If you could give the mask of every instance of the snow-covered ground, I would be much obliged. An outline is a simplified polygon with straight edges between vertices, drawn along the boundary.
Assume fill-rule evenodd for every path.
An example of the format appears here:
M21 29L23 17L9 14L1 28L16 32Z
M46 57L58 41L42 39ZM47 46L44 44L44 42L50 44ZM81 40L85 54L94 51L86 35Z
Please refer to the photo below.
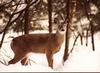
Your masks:
M66 60L63 66L62 61L64 50L64 42L63 44L60 51L54 55L54 69L52 69L49 67L48 66L47 60L45 54L37 54L33 53L30 57L30 59L34 60L35 63L34 64L31 60L31 65L26 66L22 66L19 61L18 63L17 63L13 65L9 65L9 66L4 65L0 62L0 72L89 72L87 71L91 72L100 71L100 48L99 50L100 44L99 46L100 38L100 33L97 33L94 35L95 39L95 51L92 51L91 40L90 36L89 39L88 47L85 46L85 38L83 44L84 45L81 45L79 39L78 40L75 46L73 51L69 56L68 60ZM0 61L2 61L3 63L6 59L6 62L7 60L6 65L10 59L6 56L10 56L12 59L14 55L10 47L10 43L12 38L7 37L10 36L12 36L13 35L14 37L18 35L17 34L13 34L12 31L10 34L7 34L3 45L1 49L0 50ZM71 38L70 41L70 48L72 47L73 43L73 38ZM0 37L1 39L1 34Z

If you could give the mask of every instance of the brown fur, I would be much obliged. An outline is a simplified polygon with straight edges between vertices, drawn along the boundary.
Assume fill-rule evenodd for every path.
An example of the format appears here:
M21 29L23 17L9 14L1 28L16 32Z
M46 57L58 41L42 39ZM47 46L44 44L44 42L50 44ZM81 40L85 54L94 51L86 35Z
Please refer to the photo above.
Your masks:
M13 59L11 61L10 60L8 64L14 64L20 60L21 60L22 65L24 65L24 63L25 63L27 59L26 55L31 52L38 53L46 53L46 54L48 61L50 67L51 65L53 63L51 61L53 61L51 60L49 60L49 55L51 54L48 54L48 50L50 47L53 54L59 51L60 48L64 40L65 30L64 33L59 33L63 31L60 31L60 28L56 33L52 33L52 34L50 37L49 34L28 34L20 36L17 37L13 39L11 43L11 47L15 55ZM51 39L48 38L52 37L51 38ZM52 63L51 64L49 63L51 62Z

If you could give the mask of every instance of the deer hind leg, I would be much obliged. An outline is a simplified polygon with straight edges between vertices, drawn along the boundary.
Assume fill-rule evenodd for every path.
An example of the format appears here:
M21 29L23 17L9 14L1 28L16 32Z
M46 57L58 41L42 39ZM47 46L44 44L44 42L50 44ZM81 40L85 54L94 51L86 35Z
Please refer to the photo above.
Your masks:
M21 60L21 59L25 56L20 54L20 56L16 54L15 54L14 58L8 62L8 66L10 64L14 64Z
M28 65L28 58L26 57L22 59L21 62L22 65Z

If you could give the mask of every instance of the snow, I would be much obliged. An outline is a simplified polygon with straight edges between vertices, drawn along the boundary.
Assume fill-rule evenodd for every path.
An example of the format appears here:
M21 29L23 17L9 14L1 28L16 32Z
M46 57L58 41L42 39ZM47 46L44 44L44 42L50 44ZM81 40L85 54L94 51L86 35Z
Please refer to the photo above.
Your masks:
M20 62L16 63L17 64L7 65L9 66L3 65L4 64L0 63L0 72L99 72L100 70L100 51L99 46L100 48L99 44L100 38L99 34L100 35L99 31L98 33L97 33L94 35L95 39L95 51L92 51L91 38L90 36L89 39L88 45L86 48L85 43L85 37L84 40L83 45L80 44L80 40L79 38L75 46L73 51L69 56L68 60L66 60L63 66L62 61L64 50L64 44L65 46L64 42L63 44L60 51L54 55L54 69L51 69L49 66L48 68L47 58L46 60L46 55L44 54L35 54L37 53L30 54L30 57L28 57L32 60L35 60L33 61L35 62L31 61L31 65L26 66L22 66ZM2 61L2 63L5 58L6 62L7 60L6 65L10 59L5 56L4 53L8 56L11 56L9 57L13 58L14 54L11 49L10 47L10 43L12 38L11 38L7 36L11 36L13 35L14 37L19 35L12 32L9 33L11 34L7 34L4 42L3 46L0 51L0 61ZM70 51L73 44L72 41L73 43L73 36L70 40L70 44L69 51ZM0 39L1 37L3 35L0 35ZM6 51L3 50L5 49ZM2 59L3 57L4 59Z
M89 36L89 42L88 47L85 46L85 42L84 41L84 45L76 44L75 48L73 52L69 57L69 59L65 62L63 71L68 71L71 72L69 71L73 72L71 71L76 72L74 71L80 72L80 71L84 72L88 72L88 71L90 72L95 71L93 72L97 71L100 71L100 62L99 64L100 60L100 57L99 59L100 53L100 48L99 50L100 45L99 47L100 35L99 37L100 33L96 33L98 34L95 34L94 38L95 36L95 51L92 50L91 39ZM80 43L79 41L78 43Z
M91 3L90 5L91 13L92 14L96 14L100 11L99 10L95 5Z
M19 5L16 11L17 12L21 11L26 8L27 5L26 4L23 4Z

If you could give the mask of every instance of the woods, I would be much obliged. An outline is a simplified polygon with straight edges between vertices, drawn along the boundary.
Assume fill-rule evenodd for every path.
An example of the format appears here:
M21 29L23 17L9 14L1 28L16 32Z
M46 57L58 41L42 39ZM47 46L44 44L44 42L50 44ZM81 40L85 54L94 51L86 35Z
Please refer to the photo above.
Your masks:
M17 33L22 32L22 35L26 34L30 34L31 30L33 32L36 30L45 30L49 31L49 36L54 31L58 24L63 25L67 25L66 28L66 32L65 47L63 59L63 63L67 60L70 54L74 49L75 44L78 38L80 38L80 42L82 43L77 43L82 45L84 44L83 41L84 41L83 38L87 39L86 40L86 46L88 46L88 37L91 37L91 42L93 51L95 51L94 38L94 34L100 31L100 0L6 0L1 0L0 3L0 19L2 22L2 23L0 22L0 36L2 33L2 37L0 40L0 48L2 48L2 46L6 33L7 35L9 31L13 30L14 33ZM69 51L69 46L70 38L72 34L75 36L74 43L72 47L71 51ZM45 28L41 26L43 25L37 22L42 21L44 20L48 20L48 24L43 26L48 26ZM52 61L52 52L50 48L49 47L49 53L50 57ZM50 65L51 67L53 66L51 65ZM85 20L87 21L84 21ZM51 40L51 37L50 38Z

